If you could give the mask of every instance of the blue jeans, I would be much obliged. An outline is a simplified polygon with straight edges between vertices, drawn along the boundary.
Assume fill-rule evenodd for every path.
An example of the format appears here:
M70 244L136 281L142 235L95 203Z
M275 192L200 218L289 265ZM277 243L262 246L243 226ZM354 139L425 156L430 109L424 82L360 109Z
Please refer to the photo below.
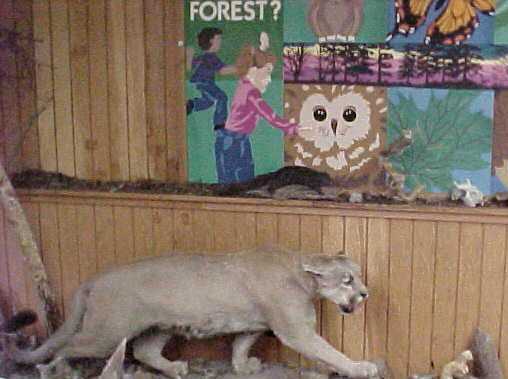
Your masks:
M208 81L206 82L196 82L196 89L201 92L201 97L192 99L193 107L193 111L198 111L205 110L211 107L215 104L214 120L213 118L214 125L224 125L228 115L227 105L228 107L228 98L224 91L213 82Z
M243 182L254 178L254 166L249 135L239 133L223 129L215 130L216 139L215 144L215 152L218 182L222 184L227 184L237 182Z

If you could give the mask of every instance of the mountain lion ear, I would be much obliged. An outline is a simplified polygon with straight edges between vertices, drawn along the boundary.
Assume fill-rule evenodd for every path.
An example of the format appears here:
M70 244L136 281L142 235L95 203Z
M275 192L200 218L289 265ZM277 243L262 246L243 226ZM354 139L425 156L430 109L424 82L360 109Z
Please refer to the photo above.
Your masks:
M330 256L326 255L310 255L303 258L302 265L303 270L307 272L311 273L315 275L322 276L332 271L335 265L337 257Z

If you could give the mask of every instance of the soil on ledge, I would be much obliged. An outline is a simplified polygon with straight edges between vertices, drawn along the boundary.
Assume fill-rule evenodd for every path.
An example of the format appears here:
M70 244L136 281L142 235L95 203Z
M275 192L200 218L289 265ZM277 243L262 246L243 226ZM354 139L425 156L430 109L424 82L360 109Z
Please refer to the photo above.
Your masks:
M75 191L95 191L115 193L138 193L171 194L207 196L222 196L228 186L217 184L195 183L179 183L150 180L128 181L107 181L85 180L67 176L60 173L48 172L40 170L27 170L13 175L11 179L15 188L26 189L60 190ZM303 186L296 188L288 188L298 186L288 186L271 194L261 190L238 192L234 197L291 199L332 201L342 203L350 202L348 195L324 195ZM408 202L400 200L377 195L364 194L361 203L368 204L404 204ZM442 199L430 201L418 199L411 204L456 207L463 207L462 202ZM483 207L508 207L508 200L497 200L493 196Z

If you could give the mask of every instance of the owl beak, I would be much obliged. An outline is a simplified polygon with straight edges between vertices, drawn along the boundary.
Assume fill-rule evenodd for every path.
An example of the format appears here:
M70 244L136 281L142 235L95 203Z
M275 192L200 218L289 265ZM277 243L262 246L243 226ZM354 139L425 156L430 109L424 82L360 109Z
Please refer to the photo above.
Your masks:
M336 119L332 119L331 122L331 127L334 134L335 136L336 134L336 132L338 123Z

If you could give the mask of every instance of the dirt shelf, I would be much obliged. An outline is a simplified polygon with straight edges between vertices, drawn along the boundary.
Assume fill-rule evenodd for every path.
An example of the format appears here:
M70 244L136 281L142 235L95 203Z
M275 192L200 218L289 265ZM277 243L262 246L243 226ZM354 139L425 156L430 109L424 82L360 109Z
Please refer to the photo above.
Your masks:
M193 183L176 183L151 180L129 181L99 181L78 179L58 173L35 170L27 170L14 175L12 179L13 184L16 188L25 189L59 190L76 191L93 191L115 193L138 193L171 194L206 196L220 196L228 186L217 184ZM285 191L280 190L273 194L278 199L321 200L342 203L349 203L349 197L343 194L338 196L324 196L313 191L300 190L294 190ZM365 204L403 204L407 202L381 196L364 195L361 202ZM262 191L247 191L236 193L234 197L261 198L273 197ZM431 206L464 207L461 202L449 200L435 200L431 202ZM498 201L494 200L486 203L484 207L508 207L508 200ZM411 203L419 205L428 205L429 201L419 199Z

